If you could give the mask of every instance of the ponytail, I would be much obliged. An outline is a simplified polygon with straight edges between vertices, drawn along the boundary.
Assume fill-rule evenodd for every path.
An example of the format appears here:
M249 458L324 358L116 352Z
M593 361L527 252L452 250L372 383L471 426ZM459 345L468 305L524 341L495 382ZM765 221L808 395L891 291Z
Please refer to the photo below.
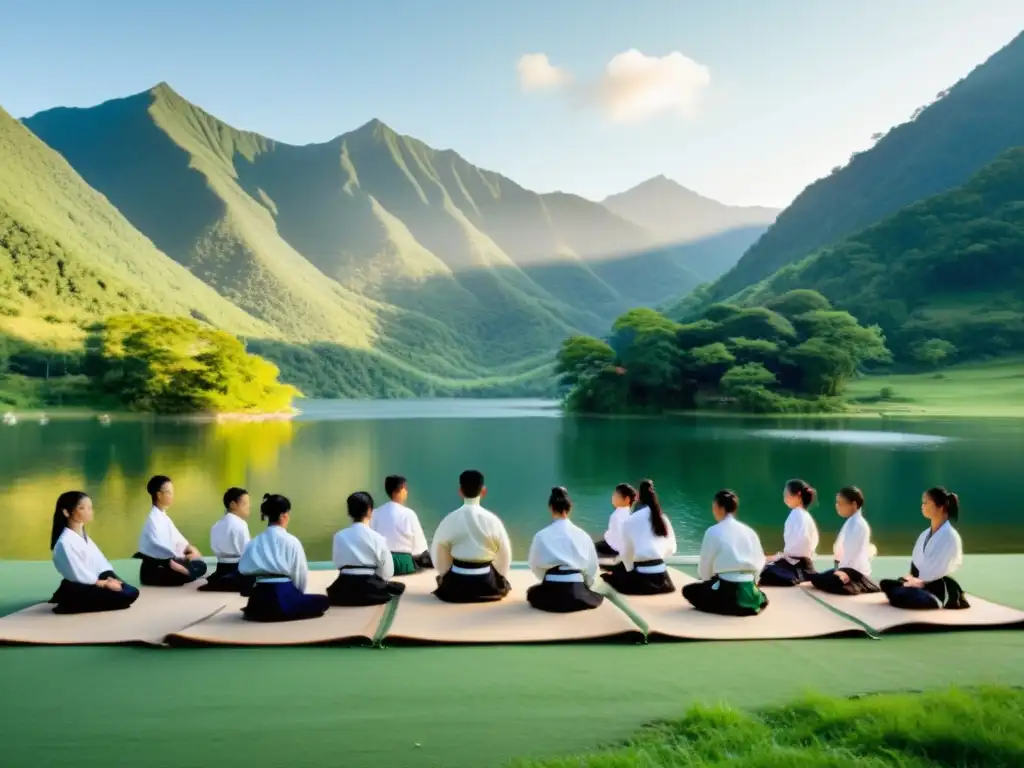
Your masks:
M929 489L925 492L935 505L944 510L949 520L954 521L958 521L960 508L959 499L957 494L949 491L942 487L934 487Z
M83 499L88 498L86 493L79 491L68 491L60 495L57 499L53 516L50 541L51 552L55 547L57 541L69 523L72 515Z
M800 497L803 509L808 510L813 503L816 497L816 490L801 479L794 479L787 482L785 489L788 494L795 495Z
M645 479L640 484L638 495L638 504L650 508L650 520L652 533L657 537L664 537L668 535L667 523L655 490L653 480Z
M267 520L269 525L278 524L281 517L285 514L289 513L291 509L291 503L286 497L276 494L264 494L261 506L261 520Z
M735 514L739 506L739 500L737 494L731 490L727 489L722 489L716 493L713 499L714 503L718 505L726 514Z

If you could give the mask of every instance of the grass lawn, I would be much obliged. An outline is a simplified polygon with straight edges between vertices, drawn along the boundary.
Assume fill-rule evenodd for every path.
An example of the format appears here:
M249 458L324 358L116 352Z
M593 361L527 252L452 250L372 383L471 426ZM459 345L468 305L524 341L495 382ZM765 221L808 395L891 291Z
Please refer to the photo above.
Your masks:
M928 416L988 417L1024 418L1024 358L1008 358L986 363L966 364L945 369L937 374L928 373L879 376L872 376L851 382L847 387L846 397L853 402L851 406L854 413L900 416L915 415ZM888 400L874 400L885 386L891 388L895 394Z
M692 708L684 717L653 724L620 748L546 761L516 761L521 768L625 768L629 766L648 766L718 768L869 768L887 766L922 768L933 766L994 768L1024 765L1024 691L1002 687L909 694L885 694L852 699L807 697L797 703L753 713L726 706Z

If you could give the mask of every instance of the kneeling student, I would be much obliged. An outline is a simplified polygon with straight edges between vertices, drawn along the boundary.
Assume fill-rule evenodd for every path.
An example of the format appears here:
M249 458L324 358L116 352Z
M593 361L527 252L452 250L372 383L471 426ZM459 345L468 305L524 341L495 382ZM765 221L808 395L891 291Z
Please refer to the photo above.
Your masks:
M737 495L729 490L721 490L716 494L712 503L712 513L717 523L707 530L703 540L697 574L702 581L685 585L681 593L698 611L735 616L751 616L759 614L769 603L755 582L766 561L760 540L754 530L736 519L739 502Z
M261 505L261 518L268 521L268 529L255 537L246 548L239 564L239 573L256 578L247 605L243 608L244 618L251 621L272 622L308 619L320 617L329 609L329 600L325 595L305 594L308 578L308 563L301 541L286 530L290 522L291 503L285 496L266 494Z
M807 510L815 501L816 491L803 480L793 479L786 484L783 496L784 502L790 510L784 526L784 545L782 553L770 558L760 576L760 586L796 586L809 580L816 571L813 561L819 540L819 533L813 518Z
M207 566L198 550L178 530L167 512L173 502L174 488L169 477L158 475L150 479L146 487L153 505L141 531L136 558L141 559L140 572L140 583L147 586L176 587L195 581L206 574Z
M459 492L464 501L463 506L447 515L441 522L434 536L431 557L438 574L437 589L432 593L441 601L457 603L493 602L503 599L511 589L507 576L512 563L511 544L505 527L499 517L483 507L481 501L487 492L483 474L476 470L466 470L459 477Z
M54 613L63 614L92 613L127 609L138 599L139 591L118 578L112 567L93 540L88 537L84 526L93 520L93 506L89 496L79 490L62 493L56 503L53 519L50 544L55 568L62 577L61 583L49 602L55 604Z
M608 527L602 540L596 542L596 549L599 557L617 557L623 548L622 537L622 528L632 512L632 507L637 497L637 491L627 483L621 483L615 487L611 499L613 507L613 511L609 518Z
M966 609L970 607L962 588L950 575L962 565L963 554L961 537L952 524L960 516L958 495L938 486L926 491L922 497L921 512L930 522L930 526L918 537L913 550L910 575L897 580L881 580L880 587L893 607L907 609L930 610L937 609Z
M554 521L535 535L529 551L528 562L531 570L542 581L527 590L527 600L532 607L548 612L567 613L597 608L605 599L591 589L598 572L598 561L596 548L589 535L570 521L572 503L565 488L556 486L551 492L547 505Z
M369 522L371 528L384 537L394 563L394 574L404 575L431 568L432 564L425 535L416 512L405 506L408 496L408 484L405 477L394 475L385 478L385 492L390 500L375 510Z
M816 589L835 595L854 595L880 592L880 587L870 579L872 559L877 551L872 543L870 527L863 515L864 496L860 489L854 486L841 488L836 497L836 511L845 521L836 538L833 549L835 568L811 576L810 581Z
M619 593L635 595L664 594L674 592L675 588L664 559L676 552L676 538L670 521L662 510L652 481L648 479L640 484L637 501L638 509L629 516L622 528L623 547L619 561L611 570L601 574L602 578Z
M207 583L199 587L199 591L233 592L248 594L254 583L254 579L239 574L238 564L250 540L250 533L247 522L250 514L251 503L248 491L233 486L224 494L223 501L226 512L212 527L210 536L211 548L217 559L216 569L207 579Z
M394 563L383 536L372 529L369 524L373 515L373 499L367 492L358 492L350 495L347 500L347 513L354 523L335 534L333 542L332 561L339 570L338 578L326 590L332 606L366 606L384 604L405 591L405 584L388 581L394 574Z

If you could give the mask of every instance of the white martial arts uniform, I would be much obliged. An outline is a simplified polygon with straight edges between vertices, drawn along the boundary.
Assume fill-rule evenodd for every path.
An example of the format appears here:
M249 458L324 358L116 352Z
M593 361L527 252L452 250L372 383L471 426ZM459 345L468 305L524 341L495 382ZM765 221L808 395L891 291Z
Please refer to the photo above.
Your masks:
M511 543L504 525L498 516L482 507L478 499L467 499L462 507L448 514L441 522L433 538L431 557L438 574L443 575L451 569L453 559L469 563L491 563L499 575L507 577L512 561Z
M698 568L698 578L705 582L715 576L726 581L741 582L754 581L765 565L766 559L757 533L750 527L736 519L734 515L729 514L716 524L707 529L702 543Z
M308 579L308 562L302 545L298 538L289 533L279 525L270 525L264 532L253 538L245 550L239 564L239 572L244 575L255 576L287 577L299 591L305 591Z
M384 538L388 550L392 553L405 553L413 555L420 555L429 549L423 529L415 511L395 501L389 501L373 511L369 526Z
M535 576L542 581L547 576L549 580L569 580L571 576L578 577L573 579L582 581L588 586L593 584L599 569L597 553L593 542L588 534L568 519L556 519L548 526L538 532L533 538L529 552L528 563ZM579 571L579 574L547 575L548 571L559 566L562 570Z

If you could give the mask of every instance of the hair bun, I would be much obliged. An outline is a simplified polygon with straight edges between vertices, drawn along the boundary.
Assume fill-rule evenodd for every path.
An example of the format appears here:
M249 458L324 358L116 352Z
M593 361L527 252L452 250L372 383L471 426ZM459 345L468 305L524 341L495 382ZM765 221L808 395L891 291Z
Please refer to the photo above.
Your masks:
M554 496L563 498L567 496L568 492L566 488L562 486L556 486L551 489L551 495Z

